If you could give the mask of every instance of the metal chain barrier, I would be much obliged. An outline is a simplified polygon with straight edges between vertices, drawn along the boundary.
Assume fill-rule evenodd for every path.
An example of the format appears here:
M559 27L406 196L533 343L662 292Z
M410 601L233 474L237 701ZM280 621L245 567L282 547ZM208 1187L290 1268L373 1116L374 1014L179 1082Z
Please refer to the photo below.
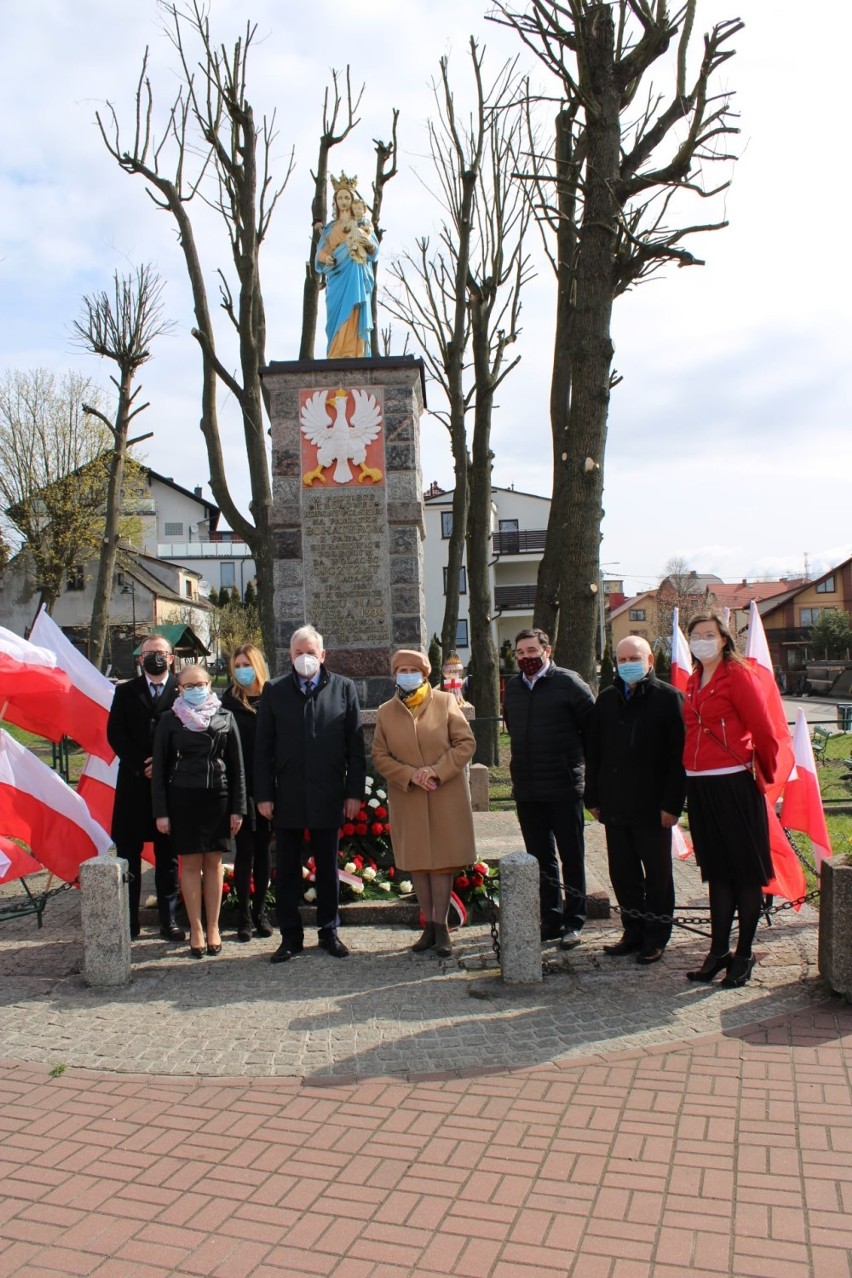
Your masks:
M710 926L712 922L710 915L677 914L665 915L624 908L611 903L611 911L624 919L669 925L708 939L710 934L701 928ZM821 892L818 887L791 901L785 900L771 906L772 896L764 896L764 904L761 914L767 926L773 926L772 917L787 910L796 909L819 898ZM486 883L486 892L492 947L499 963L500 957L499 926L493 884L499 881L499 875ZM561 881L543 875L543 881L558 888L564 901L569 897L580 902L585 906L588 898L585 894L564 885ZM797 845L793 833L785 828L785 833L800 863L812 873L816 873L815 868ZM684 906L681 910L690 911L705 908Z

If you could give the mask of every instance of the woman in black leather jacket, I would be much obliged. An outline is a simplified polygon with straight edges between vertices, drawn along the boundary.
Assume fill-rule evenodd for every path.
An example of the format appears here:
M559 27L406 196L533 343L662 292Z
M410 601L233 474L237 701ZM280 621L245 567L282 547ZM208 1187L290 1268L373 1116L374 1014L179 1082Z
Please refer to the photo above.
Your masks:
M173 845L182 862L181 886L190 926L190 955L195 958L203 957L205 937L202 921L202 896L206 921L206 952L214 956L222 951L219 924L223 880L222 853L231 849L231 841L240 829L246 809L245 781L239 735L234 719L212 692L209 673L199 665L185 665L178 675L179 696L170 712L161 717L154 739L152 781L153 810L159 832L171 835Z

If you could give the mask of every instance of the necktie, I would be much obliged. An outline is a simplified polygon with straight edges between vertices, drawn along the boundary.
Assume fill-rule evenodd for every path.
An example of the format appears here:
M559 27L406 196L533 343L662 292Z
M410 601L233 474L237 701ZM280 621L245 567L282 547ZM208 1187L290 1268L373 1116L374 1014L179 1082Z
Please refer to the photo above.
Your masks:
M151 693L155 703L158 699L162 689L162 685L155 683L151 683Z

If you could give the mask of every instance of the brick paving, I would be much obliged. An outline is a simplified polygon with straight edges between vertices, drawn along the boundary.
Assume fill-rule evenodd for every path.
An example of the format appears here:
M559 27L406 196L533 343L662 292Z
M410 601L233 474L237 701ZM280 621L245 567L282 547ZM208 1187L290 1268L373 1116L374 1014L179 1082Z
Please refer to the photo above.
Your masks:
M126 991L88 991L79 978L78 901L69 893L49 905L42 932L24 920L0 928L0 1273L6 1278L69 1274L161 1278L166 1275L332 1275L336 1278L599 1278L696 1275L852 1278L852 1008L827 996L815 972L816 922L814 911L786 912L759 935L756 977L745 990L694 989L682 974L707 948L702 938L682 933L651 970L602 956L616 924L598 924L569 956L550 949L543 986L506 992L492 972L486 928L469 931L450 962L409 955L410 934L399 928L348 929L356 953L343 964L314 951L279 969L265 962L273 943L227 944L220 959L191 964L180 951L150 938L134 948L134 982ZM693 868L679 867L678 901L701 897Z

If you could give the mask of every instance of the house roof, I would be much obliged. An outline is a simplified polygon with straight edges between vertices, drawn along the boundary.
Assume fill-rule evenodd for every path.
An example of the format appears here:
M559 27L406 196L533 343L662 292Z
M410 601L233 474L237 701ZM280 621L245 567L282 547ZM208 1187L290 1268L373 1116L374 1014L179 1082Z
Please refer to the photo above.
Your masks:
M189 648L203 656L209 656L210 652L197 636L190 626L179 623L160 624L152 629L151 634L157 634L168 640L174 650ZM138 655L144 638L135 650L133 655Z
M610 610L609 617L610 621L623 614L624 612L634 608L641 603L650 600L652 601L656 599L656 591L647 591L632 597L616 607Z
M151 479L156 479L157 481L201 505L210 512L210 530L215 531L221 514L220 508L194 491L188 489L179 484L171 477L167 477L149 467L143 466L149 479L149 485Z
M758 609L761 616L765 616L797 596L816 586L821 582L833 576L839 575L852 564L852 556L818 576L808 580L803 580L781 594L768 600L764 604L758 603Z
M494 493L510 493L517 496L527 497L550 504L552 498L539 494L531 493L512 487L503 487L496 485L492 485L490 490ZM424 504L447 504L452 502L454 489L450 489L431 495L424 494Z
M758 603L783 594L789 594L791 587L798 589L805 584L803 579L788 580L781 579L772 581L765 581L730 583L723 583L712 588L717 604L735 610L742 610L748 607L752 600Z

